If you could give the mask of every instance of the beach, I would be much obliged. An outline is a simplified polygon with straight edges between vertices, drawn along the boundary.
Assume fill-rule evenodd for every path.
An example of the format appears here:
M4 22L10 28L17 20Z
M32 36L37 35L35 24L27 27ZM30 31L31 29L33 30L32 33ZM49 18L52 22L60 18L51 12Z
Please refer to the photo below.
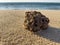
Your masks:
M23 25L24 23L25 12L27 11L31 11L32 10L0 10L0 45L60 45L60 10L35 10L41 12L43 14L47 17L48 17L50 21L48 29L43 31L39 31L35 33L29 31L23 28L25 27Z

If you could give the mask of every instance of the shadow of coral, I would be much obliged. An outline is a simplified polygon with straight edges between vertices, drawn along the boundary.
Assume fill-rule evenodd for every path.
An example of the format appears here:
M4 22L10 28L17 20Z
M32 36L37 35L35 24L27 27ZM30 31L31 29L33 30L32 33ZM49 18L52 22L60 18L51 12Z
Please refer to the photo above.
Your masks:
M39 31L34 34L36 34L43 37L44 38L48 39L55 42L60 43L60 28L58 29L59 28L50 27L46 30Z

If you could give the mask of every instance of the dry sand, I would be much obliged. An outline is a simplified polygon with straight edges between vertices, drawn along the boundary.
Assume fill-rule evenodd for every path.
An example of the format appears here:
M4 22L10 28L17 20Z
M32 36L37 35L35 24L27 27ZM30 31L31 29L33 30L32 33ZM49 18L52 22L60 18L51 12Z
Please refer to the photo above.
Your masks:
M23 25L24 19L25 14L24 13L28 10L0 10L0 45L60 45L60 10L37 10L39 11L43 14L47 16L50 20L49 27L47 30L43 31L39 31L35 33L33 33L25 29L24 29Z

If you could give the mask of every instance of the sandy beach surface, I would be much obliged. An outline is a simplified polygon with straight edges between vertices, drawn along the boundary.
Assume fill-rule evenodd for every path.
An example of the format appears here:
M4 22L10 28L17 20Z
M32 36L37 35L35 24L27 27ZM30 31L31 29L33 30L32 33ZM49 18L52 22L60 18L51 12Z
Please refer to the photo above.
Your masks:
M0 45L60 45L60 10L36 10L39 11L43 14L47 16L45 17L48 17L50 20L49 26L47 30L41 31L39 31L35 33L33 33L25 29L24 29L23 25L24 21L25 12L29 10L0 10Z

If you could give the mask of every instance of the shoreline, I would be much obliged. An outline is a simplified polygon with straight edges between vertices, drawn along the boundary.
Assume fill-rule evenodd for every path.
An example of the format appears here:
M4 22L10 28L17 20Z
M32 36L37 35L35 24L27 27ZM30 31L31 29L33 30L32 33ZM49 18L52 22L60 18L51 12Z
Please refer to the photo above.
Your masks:
M37 10L33 9L0 9L0 11L5 11L3 10L7 11L5 10L12 10L10 11L14 10L17 11L15 10L20 11L48 11L46 10L51 11L60 11L60 10L56 10L48 9L35 9Z

